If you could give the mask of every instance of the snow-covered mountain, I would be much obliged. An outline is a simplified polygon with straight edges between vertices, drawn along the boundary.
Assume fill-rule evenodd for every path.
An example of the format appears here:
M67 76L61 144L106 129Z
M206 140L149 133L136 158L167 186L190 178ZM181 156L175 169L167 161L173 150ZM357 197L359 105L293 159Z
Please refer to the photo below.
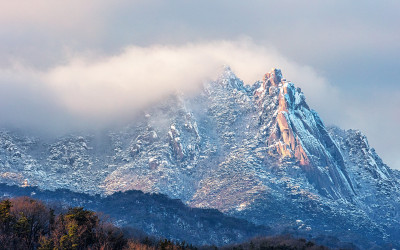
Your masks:
M345 241L351 241L363 247L388 244L400 244L400 174L384 164L361 132L352 130L345 131L335 127L326 127L316 112L309 107L301 90L283 78L280 70L274 69L253 85L246 85L227 67L217 80L206 83L202 91L195 96L175 95L148 109L133 123L125 127L89 134L76 134L47 140L19 132L5 131L0 132L0 182L22 185L27 178L30 184L45 189L65 188L79 192L108 195L117 191L136 190L161 193L180 200L193 207L215 208L225 213L246 219L257 224L267 225L280 230L296 229L314 235L334 235Z

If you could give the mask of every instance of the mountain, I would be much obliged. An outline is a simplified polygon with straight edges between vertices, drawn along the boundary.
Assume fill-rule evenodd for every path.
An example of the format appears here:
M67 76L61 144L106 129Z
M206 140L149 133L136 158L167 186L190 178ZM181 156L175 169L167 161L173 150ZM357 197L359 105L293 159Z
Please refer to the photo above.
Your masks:
M60 188L91 194L110 195L119 191L140 190L144 192L161 193L175 199L179 199L191 207L214 208L226 214L247 220L258 225L270 226L276 230L293 230L315 236L322 234L337 237L343 241L352 242L363 248L378 246L400 245L400 190L399 173L386 166L361 132L352 130L345 131L338 128L325 126L318 114L308 106L301 89L284 79L280 70L274 69L251 86L245 85L227 66L218 79L205 83L201 92L194 96L174 95L144 111L143 115L127 126L89 134L81 133L50 139L39 138L23 132L4 131L0 132L0 182L21 185L27 178L30 185L52 190Z

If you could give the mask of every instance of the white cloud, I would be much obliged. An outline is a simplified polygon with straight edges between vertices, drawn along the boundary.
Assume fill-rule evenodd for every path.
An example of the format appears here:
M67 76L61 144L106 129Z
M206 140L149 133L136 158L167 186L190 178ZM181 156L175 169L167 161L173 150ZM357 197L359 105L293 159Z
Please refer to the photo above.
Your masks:
M139 109L177 90L185 92L191 92L196 90L201 82L211 77L215 77L216 70L225 64L229 65L247 84L251 84L262 77L271 67L281 67L288 78L300 83L312 101L320 104L321 109L328 106L323 104L336 92L324 79L320 77L309 67L299 65L287 59L274 50L262 47L247 40L235 41L237 42L220 41L205 43L188 44L180 46L154 46L146 47L130 46L121 53L110 57L94 58L72 58L67 64L55 67L44 73L42 80L66 108L73 113L86 116L99 117L129 112Z
M122 116L136 111L161 98L176 91L191 92L196 91L200 83L207 79L214 77L221 65L229 65L247 84L251 84L262 77L272 67L281 67L288 80L292 79L301 84L310 100L321 108L327 107L323 101L330 98L335 89L315 73L312 68L299 65L287 59L272 48L265 48L245 39L240 41L220 41L189 44L178 46L166 46L158 45L146 47L134 46L128 47L119 54L111 56L95 57L89 57L81 56L70 58L66 64L55 66L46 71L36 71L27 67L18 66L1 70L1 81L4 89L6 83L13 83L21 87L12 96L24 95L28 96L31 91L42 93L42 102L55 102L57 107L64 107L58 112L66 112L73 115L95 119L106 120L111 117ZM30 104L32 100L24 98L27 106L34 107ZM16 91L13 87L3 91ZM15 98L7 101L13 102ZM2 109L8 105L2 105Z

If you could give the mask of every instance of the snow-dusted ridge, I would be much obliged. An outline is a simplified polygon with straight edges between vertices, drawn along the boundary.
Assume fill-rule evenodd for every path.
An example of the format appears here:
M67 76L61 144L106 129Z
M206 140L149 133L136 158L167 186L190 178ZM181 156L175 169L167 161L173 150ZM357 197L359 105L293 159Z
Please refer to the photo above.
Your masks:
M301 90L284 79L279 69L274 69L253 85L246 85L227 67L218 79L204 84L203 91L194 97L172 96L158 105L147 109L140 120L123 128L116 128L95 136L85 134L56 138L49 143L29 135L7 131L0 132L0 182L22 185L27 178L30 184L45 189L67 188L74 191L107 195L117 191L136 189L148 192L158 192L183 201L191 206L216 208L226 213L247 219L258 224L272 225L297 226L296 221L301 220L304 224L299 230L305 230L309 233L335 234L345 240L368 238L383 244L389 242L400 242L400 193L399 174L386 166L359 131L344 131L335 127L326 127L316 112L309 107Z

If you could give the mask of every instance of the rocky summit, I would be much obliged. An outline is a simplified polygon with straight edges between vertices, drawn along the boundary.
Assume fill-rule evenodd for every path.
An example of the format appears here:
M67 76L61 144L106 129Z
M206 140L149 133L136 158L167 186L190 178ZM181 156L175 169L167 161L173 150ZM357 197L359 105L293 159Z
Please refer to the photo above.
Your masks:
M181 94L173 95L144 111L141 117L127 126L89 133L78 133L50 139L35 137L27 132L4 130L0 131L0 181L7 184L28 185L51 190L63 188L78 192L93 194L110 195L118 191L139 190L144 192L161 193L175 199L179 199L191 207L214 208L227 214L247 220L255 224L269 226L278 233L287 230L316 236L321 235L335 236L341 240L351 242L362 248L400 245L400 173L389 168L369 145L366 137L359 131L325 126L318 114L307 105L305 95L292 83L284 79L281 70L273 69L253 85L245 85L227 66L224 71L216 80L205 83L199 94L188 96Z

